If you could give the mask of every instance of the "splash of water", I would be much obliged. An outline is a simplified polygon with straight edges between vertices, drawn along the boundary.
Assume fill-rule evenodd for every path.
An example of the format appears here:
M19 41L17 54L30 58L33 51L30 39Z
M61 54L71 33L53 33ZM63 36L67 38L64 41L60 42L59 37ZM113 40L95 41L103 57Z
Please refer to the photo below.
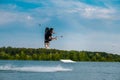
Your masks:
M0 70L7 71L14 71L27 72L56 72L60 71L59 72L67 71L71 71L73 70L69 68L65 68L63 67L58 65L58 66L51 67L49 66L28 66L20 67L16 67L12 65L3 65L5 66L0 66Z

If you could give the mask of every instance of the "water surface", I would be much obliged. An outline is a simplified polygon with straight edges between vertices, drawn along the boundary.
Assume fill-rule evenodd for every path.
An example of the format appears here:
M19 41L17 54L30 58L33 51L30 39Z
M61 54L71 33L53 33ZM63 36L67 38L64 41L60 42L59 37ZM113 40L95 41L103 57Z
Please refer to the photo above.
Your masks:
M85 62L67 63L63 63L59 61L14 61L4 60L0 60L0 80L120 80L120 63L118 62Z

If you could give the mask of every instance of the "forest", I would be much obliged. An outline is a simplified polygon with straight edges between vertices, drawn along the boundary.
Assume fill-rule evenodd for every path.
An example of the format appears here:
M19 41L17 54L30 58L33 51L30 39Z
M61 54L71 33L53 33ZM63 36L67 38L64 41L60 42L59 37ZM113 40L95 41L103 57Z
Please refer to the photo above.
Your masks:
M120 55L116 54L109 53L103 52L99 52L83 51L77 51L73 50L69 51L65 50L49 49L41 48L21 48L5 47L1 47L0 50L0 60L34 60L49 61L59 61L61 59L70 59L76 61L84 61L99 62L120 62Z

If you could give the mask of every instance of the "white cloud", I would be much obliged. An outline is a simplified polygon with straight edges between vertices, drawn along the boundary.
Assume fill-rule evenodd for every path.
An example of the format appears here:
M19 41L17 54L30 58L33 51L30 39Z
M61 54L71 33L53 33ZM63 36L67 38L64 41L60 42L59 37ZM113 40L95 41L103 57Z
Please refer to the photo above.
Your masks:
M32 20L32 17L28 15L26 18L29 20Z
M65 15L69 14L67 15L72 14L77 14L78 17L80 18L80 17L92 19L104 19L119 20L120 18L120 17L117 16L119 16L119 12L115 9L112 7L111 8L109 2L108 4L106 3L111 1L100 1L104 3L105 3L106 6L110 6L106 8L107 7L100 6L102 7L95 5L97 6L94 6L81 2L78 0L68 0L70 1L66 0L49 0L45 1L37 0L29 0L31 1L25 0L25 2L40 4L40 5L42 4L44 8L44 11L49 14L54 14L52 15L60 16L64 14L64 15L67 14ZM43 9L39 8L38 8L39 11Z
M12 14L12 13L4 11L0 11L0 18L1 16L0 20L0 24L6 24L12 22L16 20L16 14Z
M8 11L10 12L1 10L0 13L0 18L1 16L0 21L0 25L4 25L11 24L19 23L21 26L26 25L28 26L26 27L31 26L37 25L35 24L39 22L39 19L38 21L32 16L31 15L31 14L24 12L14 12L10 11L12 12ZM41 19L41 21L42 21L42 20Z
M8 4L7 6L10 10L8 11L2 10L0 12L0 24L4 24L9 23L16 21L25 22L29 22L26 20L34 20L32 16L40 15L38 17L42 18L41 23L43 19L43 22L45 22L49 21L52 16L55 16L59 18L60 17L66 17L64 16L72 17L77 16L77 19L83 18L96 19L105 19L114 20L118 20L120 19L118 15L119 15L117 11L116 10L112 8L108 8L93 6L83 3L79 1L70 0L68 1L64 0L60 0L54 1L56 0L51 0L46 2L50 2L48 3L42 3L45 1L40 1L40 3L44 4L44 9L39 8L39 7L35 9L31 10L31 14L30 12L18 12L20 11L14 12L14 9L19 8L17 5ZM35 1L33 2L39 2L39 0ZM52 6L47 5L47 4L51 4ZM11 9L13 11L11 12L10 12ZM32 1L28 1L26 2L30 2ZM31 16L29 15L34 14ZM44 20L43 18L44 15ZM4 4L3 6L5 6Z
M112 8L108 8L96 6L92 6L81 2L79 1L75 1L71 0L67 1L63 0L59 0L57 1L52 1L53 4L55 8L54 10L57 10L58 14L59 12L63 12L65 14L72 14L70 13L75 14L79 14L78 17L82 17L92 19L120 19L116 17L119 15L116 16L117 12L116 10Z
M14 10L20 8L15 4L0 4L1 9L5 9L9 11L10 10Z
M115 14L115 10L111 9L101 8L96 7L98 8L91 8L87 7L89 8L85 8L82 14L83 16L89 18L94 19L98 18L96 19L112 19L115 18L113 17L117 15L111 16L114 14Z

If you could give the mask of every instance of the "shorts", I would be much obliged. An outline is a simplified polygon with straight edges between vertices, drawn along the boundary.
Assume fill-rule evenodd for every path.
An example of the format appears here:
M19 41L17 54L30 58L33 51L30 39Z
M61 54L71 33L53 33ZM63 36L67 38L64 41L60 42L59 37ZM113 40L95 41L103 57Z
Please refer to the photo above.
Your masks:
M49 41L47 40L43 41L46 43L49 43Z

